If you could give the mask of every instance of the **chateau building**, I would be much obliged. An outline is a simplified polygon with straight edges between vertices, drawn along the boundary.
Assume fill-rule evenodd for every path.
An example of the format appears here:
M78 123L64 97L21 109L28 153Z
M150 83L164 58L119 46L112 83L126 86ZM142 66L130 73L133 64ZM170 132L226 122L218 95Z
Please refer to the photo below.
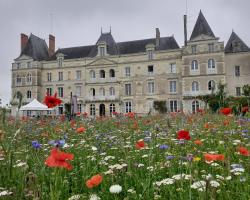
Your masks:
M41 103L47 93L53 95L56 91L59 98L65 103L69 103L71 93L77 96L79 112L86 112L93 116L110 115L114 112L133 112L144 114L153 111L153 101L166 101L169 113L182 109L186 112L195 112L204 106L202 102L196 99L198 95L211 93L216 91L219 82L226 83L227 92L234 96L240 96L242 86L250 83L250 50L234 31L225 46L215 35L201 11L188 41L185 28L185 45L180 47L173 36L167 37L161 37L158 27L154 38L123 42L116 42L110 32L101 34L95 45L66 48L60 48L55 51L55 39L54 35L49 35L49 48L44 40L32 34L28 36L21 33L21 52L19 57L15 59L12 65L12 114L15 115L18 100L21 94L24 105L36 97ZM57 108L57 114L62 114L64 110L63 104Z

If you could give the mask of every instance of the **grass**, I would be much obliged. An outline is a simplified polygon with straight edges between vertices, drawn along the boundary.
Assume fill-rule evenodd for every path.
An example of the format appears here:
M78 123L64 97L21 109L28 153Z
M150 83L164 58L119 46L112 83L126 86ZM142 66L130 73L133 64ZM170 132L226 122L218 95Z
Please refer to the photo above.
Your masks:
M0 125L0 196L3 191L13 192L11 194L0 197L6 199L26 199L63 200L79 194L81 199L89 199L91 194L96 194L102 199L141 199L145 200L158 199L241 199L246 200L250 199L250 161L249 156L240 155L237 148L241 146L249 149L250 133L249 135L250 121L247 117L243 118L211 114L186 116L182 114L167 115L144 117L138 117L131 119L127 117L107 118L94 120L84 117L77 117L74 123L62 119L26 120L16 121L10 118ZM70 171L64 168L53 168L46 166L44 162L50 154L53 145L48 142L52 140L64 139L66 143L60 150L65 152L74 154L74 160L70 162L74 168ZM86 187L86 181L96 174L101 174L104 178L100 185L91 189ZM209 152L225 155L225 160L209 163L205 162L204 154ZM191 140L180 142L177 138L176 132L181 129L189 130ZM118 194L109 193L110 186L115 184L122 186L122 191ZM135 145L138 140L145 140L146 147L138 150ZM193 188L194 182L205 181L205 187ZM41 144L41 148L35 149L30 143L35 140ZM82 133L77 133L76 129L82 126L87 130ZM195 145L194 140L202 140L202 145ZM241 164L234 172L232 164ZM212 186L212 181L216 181L220 186ZM168 146L164 149L160 148L163 144ZM173 180L168 182L165 180Z

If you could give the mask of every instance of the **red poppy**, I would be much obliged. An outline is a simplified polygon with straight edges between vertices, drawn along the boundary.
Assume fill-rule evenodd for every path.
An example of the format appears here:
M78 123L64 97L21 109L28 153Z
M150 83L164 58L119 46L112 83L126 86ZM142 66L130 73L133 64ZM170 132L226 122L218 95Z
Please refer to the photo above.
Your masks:
M177 133L178 137L177 135L177 139L180 139L178 140L182 139L186 140L190 140L191 136L190 138L189 131L183 130L179 130Z
M129 112L124 115L130 118L130 119L134 119L135 117L135 113L133 112Z
M78 133L82 133L86 131L86 128L82 126L82 127L77 128L76 132Z
M138 122L136 121L134 121L132 128L134 129L138 129Z
M89 189L94 187L100 185L101 181L102 183L103 177L99 174L92 176L91 179L90 179L86 181L86 185Z
M136 146L137 149L141 149L145 147L145 144L143 140L138 140L140 141L137 141L135 146Z
M247 148L243 147L239 147L238 150L238 151L241 155L248 156L250 155L249 150Z
M83 114L84 117L87 117L88 115L87 111L86 113L85 111Z
M231 123L227 120L224 120L223 122L224 126L226 126L230 124Z
M50 167L63 167L69 170L72 170L72 165L65 160L73 160L74 156L73 154L67 153L60 151L56 148L53 148L51 151L51 153L47 159L46 158L45 164Z
M54 96L48 96L50 95L45 96L44 103L49 107L47 108L52 108L57 106L61 104L62 102L61 100L57 98L57 93L55 93Z
M223 154L210 154L206 153L204 156L205 160L209 162L214 161L223 161L225 158Z
M198 145L202 145L202 141L200 140L196 140L195 139L194 144Z
M233 109L226 107L228 108L222 108L220 109L220 113L224 114L222 115L227 115L231 114L232 110Z
M244 113L249 112L249 107L248 106L244 106L243 108L242 106L242 112Z
M76 115L79 116L82 114L79 112L77 112Z

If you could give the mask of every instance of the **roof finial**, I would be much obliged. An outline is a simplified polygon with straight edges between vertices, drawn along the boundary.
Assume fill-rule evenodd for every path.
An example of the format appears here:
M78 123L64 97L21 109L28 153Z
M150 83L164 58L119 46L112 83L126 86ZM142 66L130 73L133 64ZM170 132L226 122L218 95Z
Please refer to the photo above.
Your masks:
M111 33L111 25L110 27L110 35Z
M101 28L101 36L102 34L102 26Z

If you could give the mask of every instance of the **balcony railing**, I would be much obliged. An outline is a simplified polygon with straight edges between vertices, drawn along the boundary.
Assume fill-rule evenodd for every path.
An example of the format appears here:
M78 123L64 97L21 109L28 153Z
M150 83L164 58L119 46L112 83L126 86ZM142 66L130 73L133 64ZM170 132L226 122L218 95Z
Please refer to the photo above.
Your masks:
M99 95L101 96L86 96L86 101L114 101L119 100L119 97L117 96L103 96Z
M185 96L189 96L196 97L194 96L204 95L211 94L211 91L205 90L201 91L191 91L183 92L183 94L181 95Z
M110 83L118 81L117 80L117 78L115 77L109 77L105 78L93 78L88 80L87 82L90 83Z

